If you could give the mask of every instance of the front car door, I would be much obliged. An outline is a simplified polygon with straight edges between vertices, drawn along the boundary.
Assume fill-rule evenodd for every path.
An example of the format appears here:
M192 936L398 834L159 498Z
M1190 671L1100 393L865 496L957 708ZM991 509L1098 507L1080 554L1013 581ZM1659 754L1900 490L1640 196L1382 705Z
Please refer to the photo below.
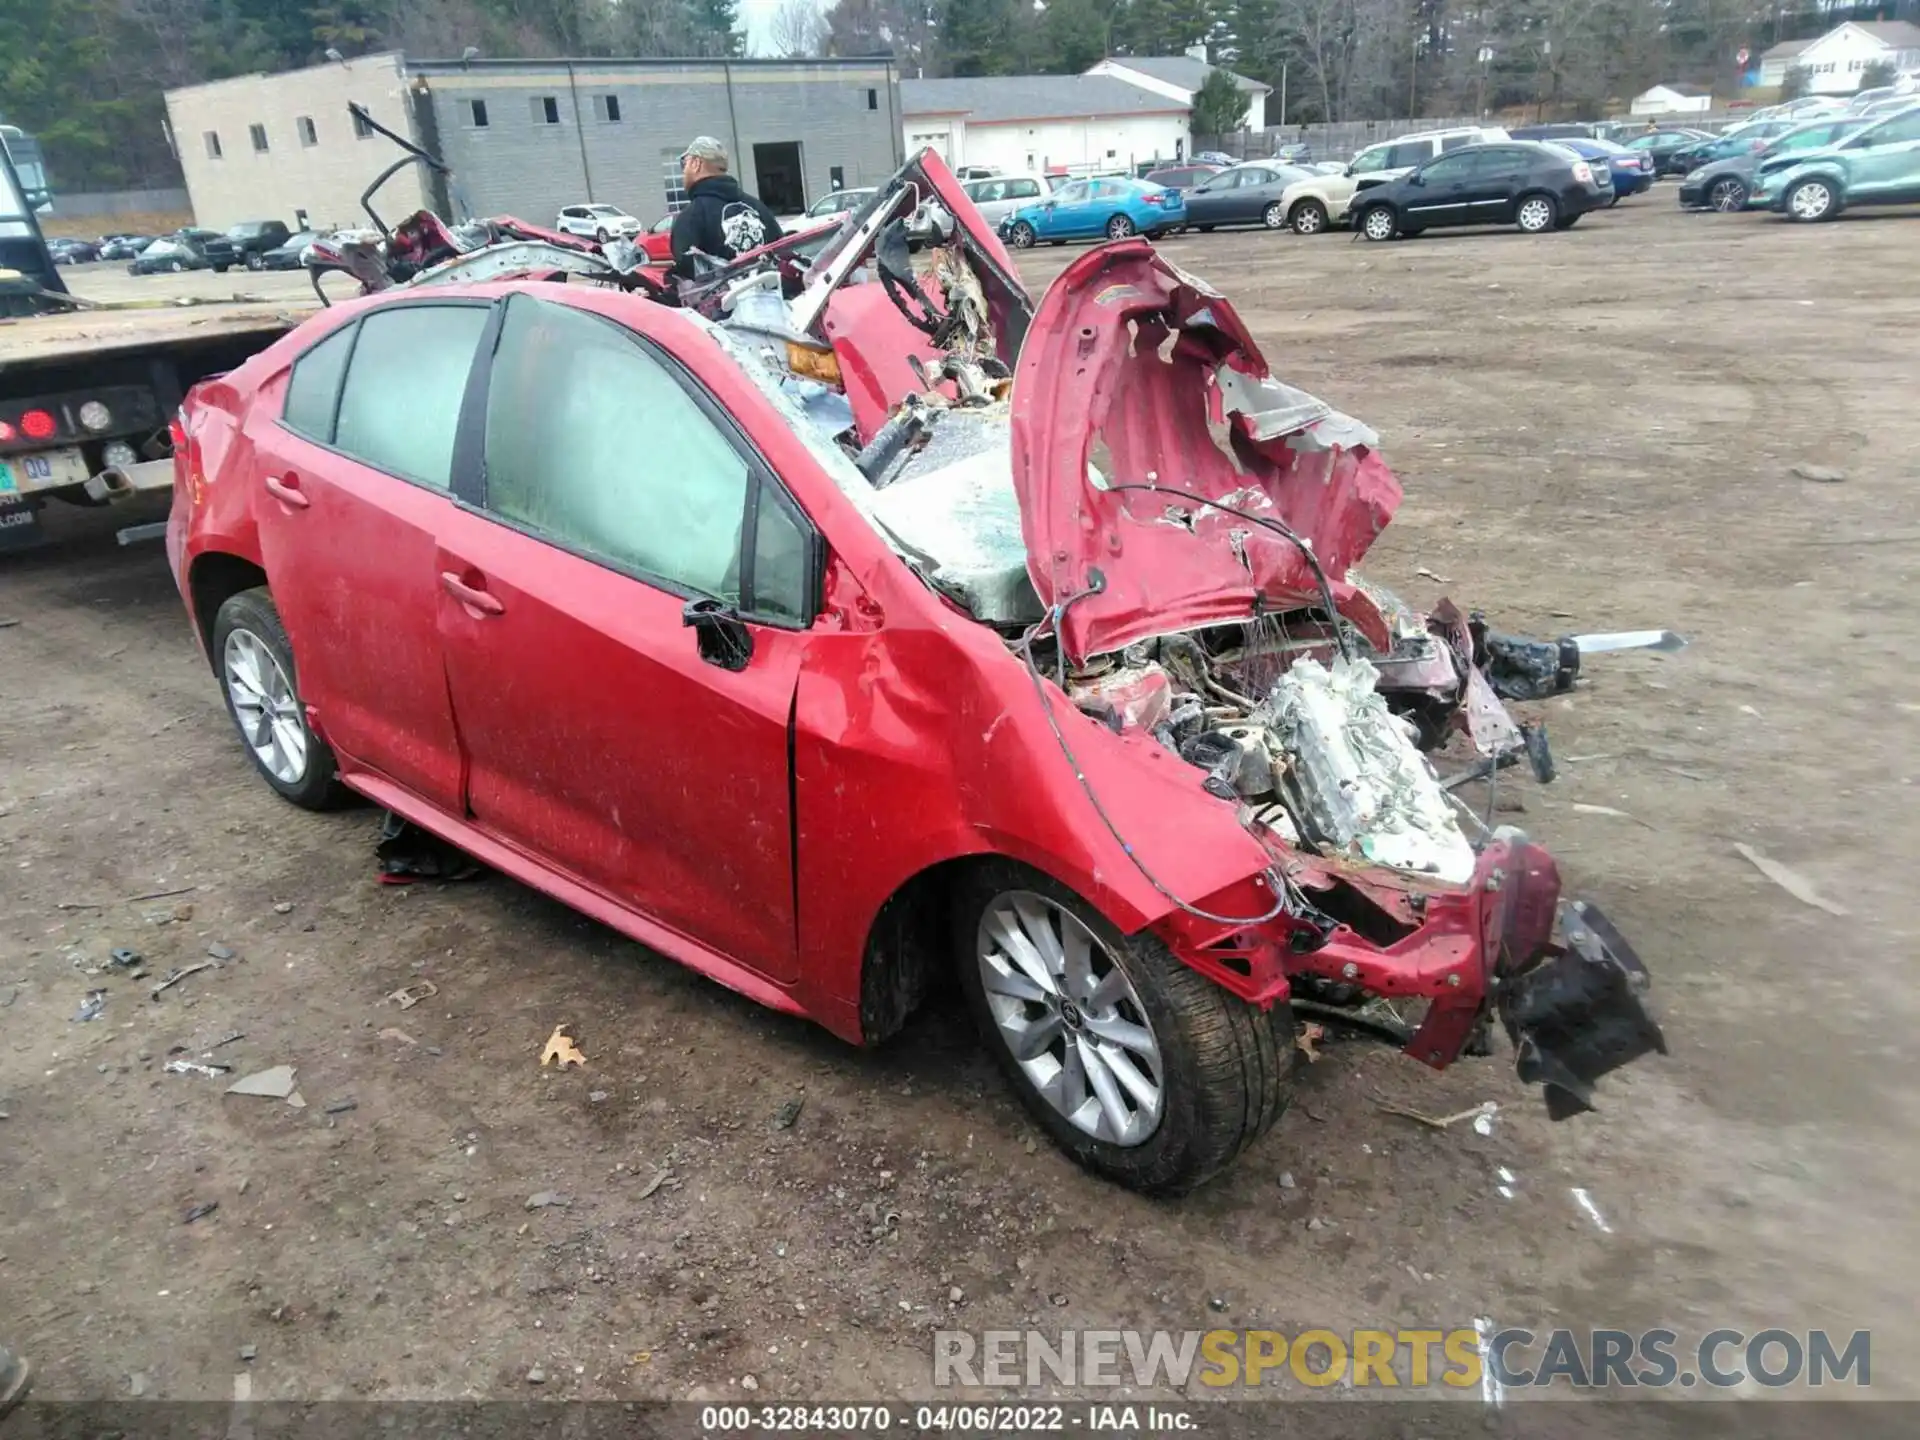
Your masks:
M710 350L710 342L680 313L636 302L627 313L644 335L598 313L517 292L508 298L490 364L474 383L485 388L484 424L466 442L479 448L475 488L441 534L439 618L454 713L469 763L467 806L476 825L577 882L780 984L792 981L797 963L788 726L817 586L818 540L747 439L674 349ZM690 627L689 605L745 617Z
M1087 181L1075 181L1057 188L1039 210L1036 226L1037 233L1048 239L1064 238L1076 233L1075 228L1083 220L1079 213L1086 207L1089 187Z
M437 632L436 536L455 510L449 497L457 426L470 370L491 309L487 302L436 298L381 307L332 332L300 357L283 380L284 407L268 402L253 406L246 427L256 455L251 480L265 491L256 509L263 562L300 668L300 692L347 770L371 769L443 809L458 813L461 765Z
M1844 146L1842 152L1847 158L1847 199L1849 203L1906 203L1920 199L1920 108L1899 115L1857 135Z
M1403 228L1424 228L1468 223L1471 217L1472 179L1477 152L1469 150L1443 156L1429 162L1404 180Z
M1210 224L1227 223L1231 211L1233 194L1239 183L1240 173L1236 168L1211 174L1185 193L1188 224Z

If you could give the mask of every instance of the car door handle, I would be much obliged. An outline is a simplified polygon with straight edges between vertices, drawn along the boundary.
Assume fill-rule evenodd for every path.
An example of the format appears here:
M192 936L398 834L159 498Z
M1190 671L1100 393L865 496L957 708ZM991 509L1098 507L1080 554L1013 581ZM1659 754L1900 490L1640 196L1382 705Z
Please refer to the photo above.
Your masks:
M504 612L504 604L497 598L485 590L465 584L455 572L442 572L441 581L444 589L477 616L484 617L498 616Z
M264 486L268 493L288 506L299 509L309 508L312 500L300 490L297 478L290 474L284 477L269 475L264 479Z

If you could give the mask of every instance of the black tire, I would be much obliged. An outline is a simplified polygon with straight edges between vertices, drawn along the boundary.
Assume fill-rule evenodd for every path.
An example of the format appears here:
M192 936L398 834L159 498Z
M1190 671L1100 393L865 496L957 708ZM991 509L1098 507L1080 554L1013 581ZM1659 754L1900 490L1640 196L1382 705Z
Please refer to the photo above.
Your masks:
M1833 219L1841 209L1839 196L1831 182L1820 177L1813 177L1795 184L1784 196L1785 213L1793 220L1800 223L1815 223ZM1812 196L1816 191L1825 196L1825 202L1814 211Z
M1734 213L1744 209L1749 192L1745 183L1736 177L1728 176L1714 182L1707 192L1706 200L1709 208L1720 213Z
M1262 222L1265 228L1272 230L1278 230L1286 227L1288 220L1287 212L1279 201L1273 201L1262 211Z
M1138 233L1138 229L1129 216L1122 214L1116 214L1110 218L1105 227L1105 233L1110 240L1118 240L1128 238Z
M1305 198L1295 203L1288 217L1288 223L1296 234L1304 236L1321 233L1329 228L1329 217L1324 204L1317 199Z
M1524 233L1542 233L1558 227L1560 217L1558 204L1551 196L1537 192L1519 197L1516 208L1516 223Z
M1211 233L1215 227L1211 224L1200 224L1193 227L1201 233Z
M1267 1013L1243 1002L1178 960L1160 939L1146 933L1125 937L1073 892L1049 878L1010 862L994 862L975 868L954 895L955 958L964 991L985 1043L1025 1106L1065 1153L1093 1173L1148 1195L1184 1195L1221 1171L1271 1126L1289 1104L1293 1090L1294 1029L1290 1007L1281 1003ZM988 906L1008 891L1027 891L1051 900L1084 922L1132 984L1161 1055L1163 1106L1157 1127L1141 1143L1125 1146L1094 1138L1075 1126L1040 1094L1014 1059L989 1009L976 952L977 933Z
M238 593L222 603L213 622L211 651L226 706L248 757L262 779L287 800L307 810L335 809L349 801L351 795L339 784L337 759L327 743L309 727L303 706L297 719L306 739L306 765L298 781L286 782L265 768L245 734L227 679L225 656L229 637L237 630L246 631L263 643L283 670L298 697L298 676L292 648L269 591L263 587Z
M1031 248L1035 243L1037 235L1031 224L1024 221L1017 221L1010 227L1008 238L1012 246L1017 249Z
M1357 216L1356 227L1369 242L1379 242L1393 239L1399 233L1397 221L1391 205L1374 205L1362 209Z
M248 254L245 259L245 269L257 272L264 269L264 260L260 253L254 252Z
M216 274L226 274L231 266L224 264L220 264L212 267Z

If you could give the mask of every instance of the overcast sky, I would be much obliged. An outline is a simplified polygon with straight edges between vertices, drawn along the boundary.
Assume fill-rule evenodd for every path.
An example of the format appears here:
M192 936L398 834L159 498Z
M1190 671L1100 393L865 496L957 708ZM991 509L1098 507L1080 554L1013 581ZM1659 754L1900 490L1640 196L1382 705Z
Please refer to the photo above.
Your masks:
M739 0L738 13L747 36L747 52L751 55L772 55L774 51L770 36L774 17L783 0ZM827 8L827 0L812 0L816 8L823 11Z

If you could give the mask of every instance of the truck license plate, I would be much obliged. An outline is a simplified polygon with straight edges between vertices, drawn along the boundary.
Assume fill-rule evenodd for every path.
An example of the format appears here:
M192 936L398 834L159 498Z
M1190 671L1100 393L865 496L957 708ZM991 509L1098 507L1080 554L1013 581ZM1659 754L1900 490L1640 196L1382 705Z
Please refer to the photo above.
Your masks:
M0 461L0 494L11 494L82 484L88 479L88 471L79 448L64 448L33 455L22 456Z

